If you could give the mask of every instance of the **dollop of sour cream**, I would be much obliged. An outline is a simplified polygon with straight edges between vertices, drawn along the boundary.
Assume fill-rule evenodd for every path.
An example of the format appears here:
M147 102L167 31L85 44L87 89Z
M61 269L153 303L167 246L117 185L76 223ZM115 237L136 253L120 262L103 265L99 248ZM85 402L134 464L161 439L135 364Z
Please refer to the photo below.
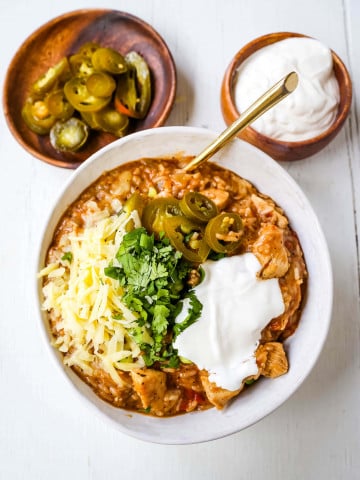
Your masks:
M220 387L233 391L238 389L245 378L258 372L255 354L261 336L261 332L271 319L284 312L284 304L278 279L261 280L256 275L262 266L252 253L223 258L218 261L208 261L203 264L205 279L194 289L197 297L203 306L201 316L196 322L179 334L174 343L179 355L188 359L197 365L199 369L206 369L209 373L209 379ZM189 306L185 300L181 314L176 318L179 323L186 317Z
M310 38L294 37L271 44L253 53L238 69L234 86L234 99L239 111L243 112L261 95L279 80L292 71L297 71L299 78L299 83L295 91L253 123L253 128L261 133L273 138L285 141L302 141L316 136L327 130L335 120L337 114L340 96L339 91L339 86L334 73L331 51L319 41Z

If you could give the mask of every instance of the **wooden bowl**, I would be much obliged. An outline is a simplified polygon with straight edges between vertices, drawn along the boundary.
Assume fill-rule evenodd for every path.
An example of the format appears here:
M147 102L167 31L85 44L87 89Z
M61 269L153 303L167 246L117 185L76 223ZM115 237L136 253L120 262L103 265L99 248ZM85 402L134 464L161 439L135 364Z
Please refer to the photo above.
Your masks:
M166 44L159 34L149 25L135 16L119 11L104 9L82 9L65 14L54 19L42 26L26 39L17 52L9 66L6 77L3 94L4 113L10 130L16 139L25 149L36 157L50 164L67 168L75 168L96 151L114 141L116 137L108 133L91 131L90 140L76 153L58 152L51 146L48 135L40 136L32 132L25 124L22 118L21 111L33 83L39 76L63 57L75 53L83 43L92 41L106 47L111 47L124 54L134 49L144 57L149 66L152 78L153 94L150 110L145 118L135 122L132 131L138 131L163 125L169 115L175 98L176 88L176 70L172 56Z
M330 128L321 134L307 140L292 142L288 142L275 139L262 134L257 131L252 127L248 127L238 135L239 137L259 148L268 154L274 159L282 161L299 160L310 156L318 152L326 146L338 133L341 129L349 113L352 97L352 83L348 72L345 66L339 57L332 51L334 70L340 89L340 101L337 116ZM251 55L258 50L266 46L290 37L306 37L305 35L287 32L280 32L262 36L245 45L241 50L237 52L226 70L223 80L221 90L221 106L224 119L227 125L231 124L239 117L240 113L235 105L234 92L234 83L239 66Z

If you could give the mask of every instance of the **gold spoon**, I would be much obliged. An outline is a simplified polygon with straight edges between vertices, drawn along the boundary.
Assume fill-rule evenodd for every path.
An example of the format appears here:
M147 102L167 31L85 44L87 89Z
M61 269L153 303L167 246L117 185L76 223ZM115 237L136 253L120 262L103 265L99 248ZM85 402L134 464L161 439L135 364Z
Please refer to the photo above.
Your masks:
M296 72L291 72L279 81L259 98L225 130L208 146L190 162L182 170L188 172L193 170L202 163L207 160L224 146L228 141L267 111L295 90L298 84L298 76Z

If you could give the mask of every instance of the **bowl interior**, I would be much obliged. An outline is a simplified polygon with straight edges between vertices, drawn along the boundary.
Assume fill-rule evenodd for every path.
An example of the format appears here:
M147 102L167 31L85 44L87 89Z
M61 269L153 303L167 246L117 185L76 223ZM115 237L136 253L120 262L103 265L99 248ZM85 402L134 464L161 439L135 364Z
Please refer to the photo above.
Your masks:
M75 168L92 154L107 144L116 140L113 135L101 132L92 132L89 142L79 151L75 153L58 152L51 147L48 135L43 136L35 135L24 123L20 113L34 81L50 67L54 65L64 56L74 54L85 42L95 42L103 46L113 48L124 54L134 49L144 57L149 66L152 78L153 94L150 109L146 117L133 123L133 132L162 125L168 116L174 101L176 90L176 72L172 55L163 39L152 27L137 17L120 11L101 9L85 9L68 13L52 20L35 31L20 47L9 66L4 86L3 99L5 116L12 134L26 150L38 158L54 165L69 168ZM16 90L12 85L17 85Z
M290 367L288 374L273 380L263 379L241 394L231 405L221 412L214 409L174 417L159 419L114 408L101 400L69 369L63 366L60 355L49 346L50 350L66 377L74 386L84 401L104 418L123 432L143 440L168 444L187 444L216 439L241 430L256 422L271 412L284 402L300 385L312 368L320 352L328 330L332 305L332 274L327 245L315 214L302 191L282 167L261 151L236 138L212 159L249 180L261 191L271 196L285 211L301 242L309 274L307 295L299 327L293 336L286 341ZM163 127L158 129L135 133L109 145L86 162L72 175L56 202L46 225L42 243L40 247L38 268L42 267L45 255L57 223L66 208L83 190L103 173L125 162L145 157L163 157L179 153L196 154L216 137L215 133L202 129L187 127ZM44 314L40 327L46 335L46 341L50 346L47 320ZM38 285L38 297L41 302L40 285Z

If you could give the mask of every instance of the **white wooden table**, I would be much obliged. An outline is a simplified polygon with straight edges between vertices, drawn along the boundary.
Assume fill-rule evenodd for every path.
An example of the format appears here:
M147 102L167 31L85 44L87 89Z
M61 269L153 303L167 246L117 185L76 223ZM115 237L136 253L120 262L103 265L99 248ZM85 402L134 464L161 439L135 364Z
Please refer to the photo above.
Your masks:
M123 435L98 419L92 417L51 361L39 331L33 284L34 258L43 225L52 200L72 172L50 166L32 157L19 146L10 134L2 114L0 118L1 204L0 259L0 478L4 480L23 479L155 479L282 479L301 480L360 479L360 331L359 276L360 172L359 106L360 68L360 3L356 0L196 0L107 0L104 4L95 0L63 0L59 2L44 0L0 0L0 40L1 90L7 65L19 46L32 31L52 18L68 11L86 7L109 7L135 14L151 24L164 37L174 56L178 74L177 100L167 124L201 126L220 131L224 128L219 99L222 76L231 58L240 47L258 35L287 30L314 36L337 52L353 74L354 100L351 116L344 129L326 149L311 158L284 166L305 191L319 217L329 244L335 279L335 293L332 323L328 338L318 363L299 391L278 410L251 428L221 440L190 446L163 446L144 443Z

